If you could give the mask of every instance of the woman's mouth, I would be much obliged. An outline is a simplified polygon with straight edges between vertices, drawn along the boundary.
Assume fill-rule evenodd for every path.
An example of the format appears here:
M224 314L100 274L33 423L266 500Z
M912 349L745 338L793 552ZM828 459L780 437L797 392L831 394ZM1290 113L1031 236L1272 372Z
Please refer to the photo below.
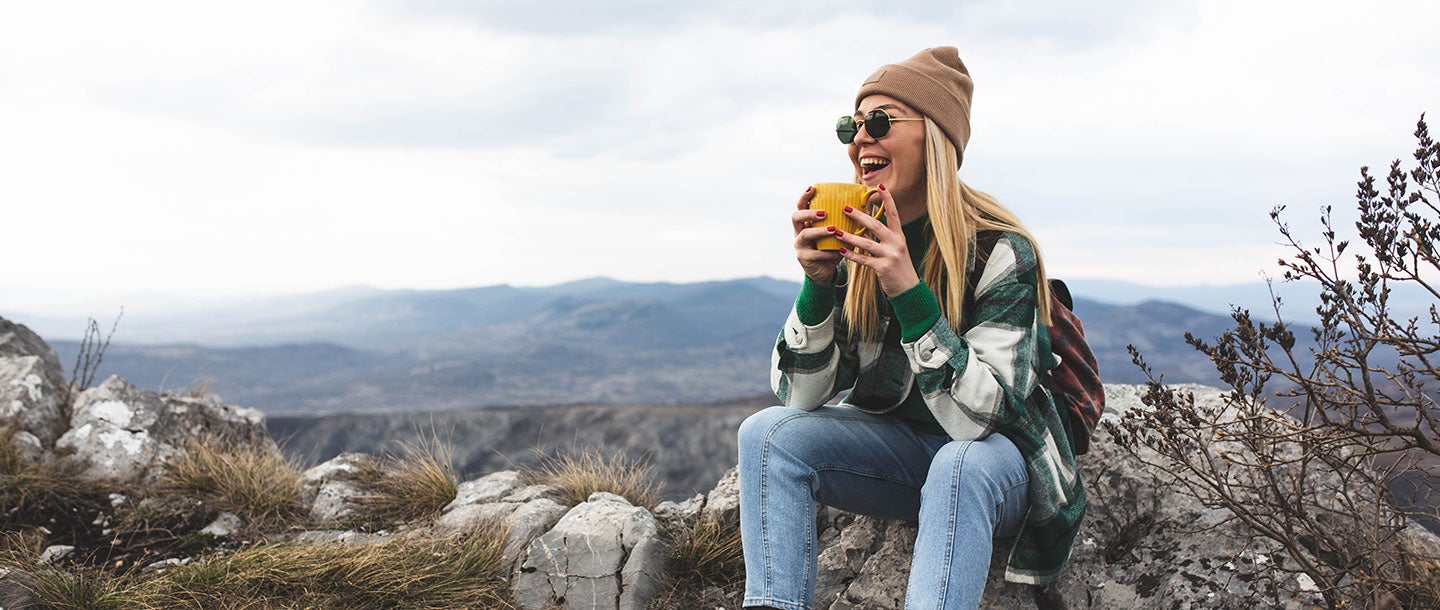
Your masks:
M890 160L878 157L863 157L859 159L859 163L861 170L861 178L866 179L872 177L876 174L890 165Z

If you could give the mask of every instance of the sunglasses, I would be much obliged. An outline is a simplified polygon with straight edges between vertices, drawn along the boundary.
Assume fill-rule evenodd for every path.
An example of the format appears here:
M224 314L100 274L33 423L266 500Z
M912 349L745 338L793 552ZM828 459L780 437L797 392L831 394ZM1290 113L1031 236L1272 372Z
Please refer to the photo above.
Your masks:
M889 133L892 122L913 121L923 121L923 118L892 118L882 109L875 109L865 114L863 119L857 120L852 116L841 116L836 123L836 133L840 141L845 144L852 143L860 128L864 127L871 137L877 139L883 138Z

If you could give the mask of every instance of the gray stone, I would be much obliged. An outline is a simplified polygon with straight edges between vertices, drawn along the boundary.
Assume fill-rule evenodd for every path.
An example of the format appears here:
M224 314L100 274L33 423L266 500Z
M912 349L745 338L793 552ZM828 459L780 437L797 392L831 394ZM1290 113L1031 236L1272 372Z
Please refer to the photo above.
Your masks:
M582 608L644 608L654 593L658 572L668 551L659 539L657 523L649 512L613 494L598 491L585 502L571 509L547 532L531 543L522 562L520 572L514 582L517 601L528 610Z
M652 512L663 527L672 528L677 528L693 521L701 514L706 502L706 495L698 494L681 502L665 501L656 505Z
M0 567L0 609L13 609L42 608L44 602L32 592L39 589L39 584L31 575L12 568Z
M16 324L0 316L0 358L35 356L41 359L43 369L53 384L57 387L64 383L63 369L58 357L52 348L38 335L22 324Z
M57 442L57 448L69 454L65 459L78 463L83 468L81 476L92 480L112 479L124 482L153 480L161 471L166 460L182 451L189 439L212 438L279 452L265 429L263 414L256 410L225 405L213 396L199 398L165 395L139 389L119 377L112 376L99 386L81 393L76 402L70 428Z
M458 486L456 498L443 510L447 512L461 506L494 502L502 499L523 486L518 471L507 470L493 473L480 478L462 483Z
M215 520L201 530L201 533L209 535L218 538L224 538L232 536L243 528L243 522L236 514L225 512L219 515Z
M68 556L74 551L76 547L69 545L52 545L43 550L39 558L39 563L44 564L49 564L57 562Z
M68 424L65 420L62 396L65 383L56 372L50 371L42 358L38 356L0 356L0 425L11 425L39 442L44 449L50 449L64 432Z
M311 530L300 533L293 539L297 542L315 544L335 544L364 545L382 542L391 537L384 533L367 533L345 530Z
M731 468L721 477L716 486L708 495L703 511L704 517L721 522L738 522L739 504L739 491L738 468Z
M536 484L519 488L503 498L503 500L509 502L524 503L536 499L553 496L558 490L557 486L546 484Z
M302 500L310 505L310 516L312 521L324 525L335 524L359 514L360 506L359 498L370 494L361 483L362 474L378 466L378 459L368 454L346 452L309 469L302 474Z

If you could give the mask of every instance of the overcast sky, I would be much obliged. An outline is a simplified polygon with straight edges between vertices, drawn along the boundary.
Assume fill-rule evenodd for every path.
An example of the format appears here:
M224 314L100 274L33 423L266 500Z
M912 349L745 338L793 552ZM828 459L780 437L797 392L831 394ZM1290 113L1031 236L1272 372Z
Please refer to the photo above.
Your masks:
M1267 211L1287 203L1292 225L1313 236L1316 211L1327 202L1348 213L1359 165L1381 166L1412 151L1415 121L1440 101L1440 2L1093 1L793 2L646 2L470 1L132 2L15 2L0 7L0 211L0 310L109 315L114 305L144 306L163 294L195 299L311 291L358 284L387 288L446 288L500 284L543 285L589 277L682 282L760 276L799 279L787 216L809 183L850 179L848 162L831 129L866 75L931 45L957 45L975 80L973 132L960 177L1012 207L1038 235L1052 275L1161 285L1251 283L1280 253Z

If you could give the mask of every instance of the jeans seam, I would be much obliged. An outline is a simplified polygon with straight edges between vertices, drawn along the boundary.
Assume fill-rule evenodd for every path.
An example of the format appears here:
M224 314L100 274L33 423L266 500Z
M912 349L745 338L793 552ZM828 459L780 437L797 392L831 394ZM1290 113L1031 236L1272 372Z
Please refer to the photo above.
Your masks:
M923 488L923 482L918 486L912 481L895 478L886 476L881 472L861 470L843 467L838 465L820 465L812 468L817 472L822 471L841 472L849 474L877 479L917 489Z
M942 564L944 569L935 606L937 610L943 610L949 594L949 588L953 572L954 550L960 475L963 468L963 463L972 445L967 444L952 463L949 490L950 500L947 507L947 526L946 530L947 540L944 551L945 558Z

